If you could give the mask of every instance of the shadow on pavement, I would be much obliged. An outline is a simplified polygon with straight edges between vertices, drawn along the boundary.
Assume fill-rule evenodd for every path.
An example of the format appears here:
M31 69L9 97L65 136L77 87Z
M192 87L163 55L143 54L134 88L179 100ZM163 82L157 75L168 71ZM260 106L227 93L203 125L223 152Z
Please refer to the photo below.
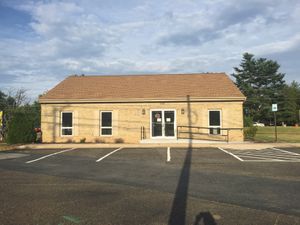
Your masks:
M187 99L187 113L189 129L189 142L187 151L184 162L179 179L176 190L174 198L170 215L168 223L168 225L185 225L186 213L187 204L188 190L190 174L191 161L192 155L192 138L191 127L192 123L191 118L191 108L190 97L188 94Z
M193 225L201 225L199 224L208 225L217 225L217 224L214 219L210 212L203 212L199 213L196 217L195 222L194 221ZM203 223L200 222L204 221L203 222Z

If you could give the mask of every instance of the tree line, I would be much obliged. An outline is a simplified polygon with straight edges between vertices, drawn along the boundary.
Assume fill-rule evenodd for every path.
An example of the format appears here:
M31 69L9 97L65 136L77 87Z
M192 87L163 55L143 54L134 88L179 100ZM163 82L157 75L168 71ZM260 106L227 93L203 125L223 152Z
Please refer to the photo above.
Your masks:
M36 135L35 128L40 128L40 104L37 102L30 103L26 95L26 92L23 88L14 92L10 92L6 94L0 90L0 111L2 111L2 115L0 127L0 137L6 142L10 144L19 143L30 143L36 141Z
M267 125L274 125L274 117L271 109L273 103L278 105L277 120L278 124L295 125L299 123L300 97L300 84L295 81L289 84L285 80L285 74L279 72L280 65L275 61L264 58L255 58L253 54L248 53L244 53L239 67L234 67L234 72L232 75L235 79L235 83L247 98L244 104L244 113L246 126L249 126L252 121L261 122Z

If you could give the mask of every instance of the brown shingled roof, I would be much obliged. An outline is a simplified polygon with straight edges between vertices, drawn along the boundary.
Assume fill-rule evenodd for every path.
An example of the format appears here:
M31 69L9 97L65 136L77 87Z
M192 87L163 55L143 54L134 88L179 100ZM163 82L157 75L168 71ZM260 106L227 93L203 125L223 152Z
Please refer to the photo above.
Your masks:
M205 73L203 74L176 74L142 75L122 75L100 76L70 76L64 80L44 95L40 97L40 102L45 102L48 100L57 100L61 101L66 100L102 100L100 101L111 100L150 99L176 99L185 98L189 95L193 98L237 98L244 99L244 96L225 73Z

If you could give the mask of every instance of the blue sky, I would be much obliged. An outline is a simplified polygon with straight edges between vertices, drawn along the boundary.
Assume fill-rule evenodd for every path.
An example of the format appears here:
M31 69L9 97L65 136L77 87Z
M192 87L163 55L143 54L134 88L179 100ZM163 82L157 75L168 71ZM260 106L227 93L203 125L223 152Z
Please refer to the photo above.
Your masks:
M192 0L92 0L52 1L0 0L0 90L8 91L14 89L25 88L33 101L40 94L51 88L70 74L128 74L161 73L210 72L225 72L229 74L233 72L233 67L239 65L243 52L249 52L258 57L264 57L278 61L281 66L281 72L286 73L286 79L289 83L294 80L300 82L300 0L267 0L263 1L253 0L204 0L200 1Z

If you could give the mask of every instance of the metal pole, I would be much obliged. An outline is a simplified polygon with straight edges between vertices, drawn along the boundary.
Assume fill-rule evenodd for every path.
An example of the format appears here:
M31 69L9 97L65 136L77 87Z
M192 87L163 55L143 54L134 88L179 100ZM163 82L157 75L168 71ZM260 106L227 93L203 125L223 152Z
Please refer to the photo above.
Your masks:
M274 123L275 127L275 142L277 142L277 123L276 116L276 112L274 112L274 121L275 125Z

